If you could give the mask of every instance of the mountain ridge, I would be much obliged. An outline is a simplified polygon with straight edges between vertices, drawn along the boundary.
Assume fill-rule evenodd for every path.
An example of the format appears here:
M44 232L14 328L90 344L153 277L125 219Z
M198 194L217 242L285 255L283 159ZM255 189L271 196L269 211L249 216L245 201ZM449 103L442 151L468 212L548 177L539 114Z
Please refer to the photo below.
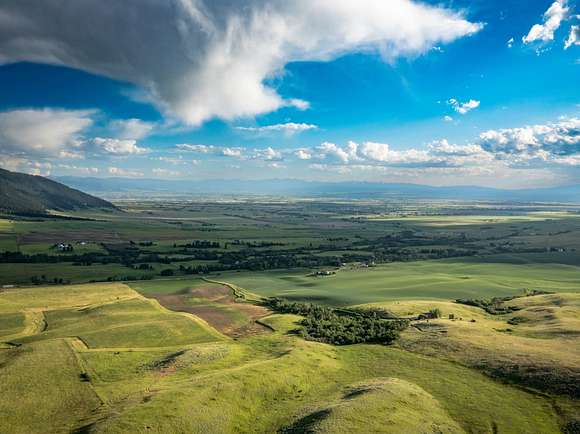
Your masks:
M98 198L48 178L0 169L0 213L20 215L46 215L50 211L69 211L94 208L117 209L113 204L103 199Z
M317 197L330 196L359 198L374 197L400 197L424 199L515 201L563 202L580 203L580 185L534 189L511 190L476 186L434 186L406 183L338 182L307 181L284 179L276 179L256 181L234 180L165 180L142 178L86 178L69 176L54 178L66 185L99 194L132 193L137 195L148 193L171 194L195 194L218 195L237 194Z

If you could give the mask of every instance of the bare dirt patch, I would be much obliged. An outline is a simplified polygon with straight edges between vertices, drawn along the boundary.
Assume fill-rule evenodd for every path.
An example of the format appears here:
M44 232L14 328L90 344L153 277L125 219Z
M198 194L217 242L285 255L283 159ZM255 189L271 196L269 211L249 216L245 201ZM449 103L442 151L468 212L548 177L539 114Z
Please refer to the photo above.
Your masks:
M222 333L234 338L266 333L270 330L255 321L271 314L269 310L263 307L244 302L237 301L233 295L231 289L222 285L208 284L194 288L183 290L178 293L153 295L158 302L166 308L174 311L190 313L200 317Z

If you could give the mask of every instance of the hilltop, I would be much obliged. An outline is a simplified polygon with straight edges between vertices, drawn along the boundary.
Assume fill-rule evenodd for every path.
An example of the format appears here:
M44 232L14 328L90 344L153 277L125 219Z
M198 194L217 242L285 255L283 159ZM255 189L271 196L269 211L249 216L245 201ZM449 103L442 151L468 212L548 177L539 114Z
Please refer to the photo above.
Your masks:
M66 186L60 183L40 176L36 176L0 169L0 213L38 215L46 214L49 210L62 211L69 211L94 208L117 209L114 205L109 202Z

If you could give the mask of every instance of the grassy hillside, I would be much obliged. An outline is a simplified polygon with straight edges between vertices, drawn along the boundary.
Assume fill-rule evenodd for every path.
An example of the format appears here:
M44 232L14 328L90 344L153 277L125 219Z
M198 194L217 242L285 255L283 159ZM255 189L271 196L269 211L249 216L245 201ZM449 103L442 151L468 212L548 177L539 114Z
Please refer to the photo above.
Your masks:
M113 204L43 177L18 173L0 169L0 213L15 214L38 215L45 214L48 210L65 211L94 208L115 209Z
M375 345L333 346L312 342L287 334L299 317L276 314L261 320L277 331L232 340L218 333L196 316L167 311L122 283L8 289L0 293L0 363L0 376L10 379L0 384L0 411L10 417L0 420L0 431L15 432L172 433L289 432L306 424L314 432L353 432L365 427L365 432L526 433L557 433L562 419L550 398L500 383L479 372L459 364L393 347ZM210 290L217 288L199 280L192 282L169 282L168 288L183 293L184 285L197 300L216 297ZM163 282L152 282L141 289L150 294L162 293Z

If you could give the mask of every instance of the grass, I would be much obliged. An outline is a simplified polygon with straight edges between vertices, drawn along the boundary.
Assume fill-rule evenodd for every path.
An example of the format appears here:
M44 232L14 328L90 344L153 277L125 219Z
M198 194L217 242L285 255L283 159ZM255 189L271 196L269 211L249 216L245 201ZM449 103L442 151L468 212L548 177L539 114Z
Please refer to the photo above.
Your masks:
M158 391L145 402L126 409L119 417L105 421L97 427L99 432L118 433L137 428L157 433L176 432L274 432L283 427L289 426L314 410L334 402L350 390L354 382L375 382L387 373L390 377L415 384L434 398L429 401L430 408L436 407L449 414L448 423L476 433L488 433L497 425L500 433L558 433L557 417L547 400L495 382L483 375L457 365L391 348L364 345L338 349L321 344L309 343L295 339L287 343L290 351L279 355L240 364L234 364L197 375L179 371L161 380L156 387ZM264 344L264 340L280 339L269 337L246 341L241 344L252 348ZM372 415L385 425L393 414L387 412Z
M0 339L5 336L13 335L17 333L24 328L24 324L25 318L24 314L20 312L15 312L9 313L0 314Z
M188 278L186 279L173 279L149 281L131 282L129 286L145 296L149 295L172 294L182 292L188 289L197 287L205 282L200 278Z
M305 417L283 432L290 433L314 432L319 433L350 433L359 431L363 425L366 433L393 433L457 434L465 432L447 413L433 396L414 384L395 378L388 378L353 384L341 400L319 410Z
M418 323L416 328L410 328L402 334L400 345L410 351L455 361L469 367L479 368L494 376L547 392L578 397L580 380L580 351L577 342L580 332L580 321L579 314L580 294L554 294L519 298L506 303L521 309L510 314L500 315L489 315L479 308L438 301L405 301L374 303L365 306L386 309L400 315L413 316L433 308L439 308L443 314L441 319ZM514 317L523 318L520 323L507 323ZM450 314L454 315L454 320L449 319Z
M278 332L233 341L224 339L205 324L188 315L168 312L123 284L89 284L11 289L0 294L0 312L3 316L17 312L42 312L48 326L45 331L29 327L30 336L19 340L23 345L15 349L0 350L0 374L11 381L1 384L0 407L11 415L3 423L14 432L38 432L40 425L50 432L90 425L93 432L112 433L137 432L248 432L267 433L291 426L317 409L333 407L334 415L326 421L332 433L335 425L356 426L361 407L382 410L373 416L372 424L401 428L418 411L444 431L457 432L457 427L476 433L488 433L498 426L499 432L557 433L559 418L548 399L497 382L480 373L457 364L392 347L365 345L335 347L306 341L285 334L299 318L294 316L272 315L262 320ZM382 383L376 391L347 402L343 399L355 386ZM170 283L174 291L188 282ZM10 330L18 319L5 320ZM410 406L410 393L417 395ZM23 399L15 398L17 392L22 392Z
M219 338L217 333L211 332L208 327L190 316L182 315L164 310L156 302L139 298L79 309L68 309L51 311L44 313L48 327L46 332L18 340L18 342L28 342L43 339L53 339L57 337L78 337L90 348L131 348L164 347L184 345L214 341Z
M478 263L444 260L403 263L394 263L366 269L354 268L344 269L333 276L321 278L307 276L308 271L278 271L259 273L223 273L219 279L242 287L262 296L276 296L299 300L309 300L332 305L348 305L390 300L415 299L450 300L457 298L487 298L518 294L525 288L553 291L574 292L580 290L580 267L550 264L538 264Z
M63 263L47 264L42 263L38 264L0 264L0 285L7 284L30 285L32 276L40 277L44 275L49 282L55 278L59 278L76 283L84 283L94 281L106 281L109 277L120 279L129 276L139 277L152 275L154 272L143 270L134 270L118 264L108 264L106 265L96 264L89 266L76 266L64 261Z
M80 375L82 371L73 352L63 339L44 342L39 342L16 349L0 350L1 381L0 382L0 432L15 434L24 434L46 432L70 432L79 427L84 419L92 417L93 412L99 408L101 403L89 382L82 381Z

